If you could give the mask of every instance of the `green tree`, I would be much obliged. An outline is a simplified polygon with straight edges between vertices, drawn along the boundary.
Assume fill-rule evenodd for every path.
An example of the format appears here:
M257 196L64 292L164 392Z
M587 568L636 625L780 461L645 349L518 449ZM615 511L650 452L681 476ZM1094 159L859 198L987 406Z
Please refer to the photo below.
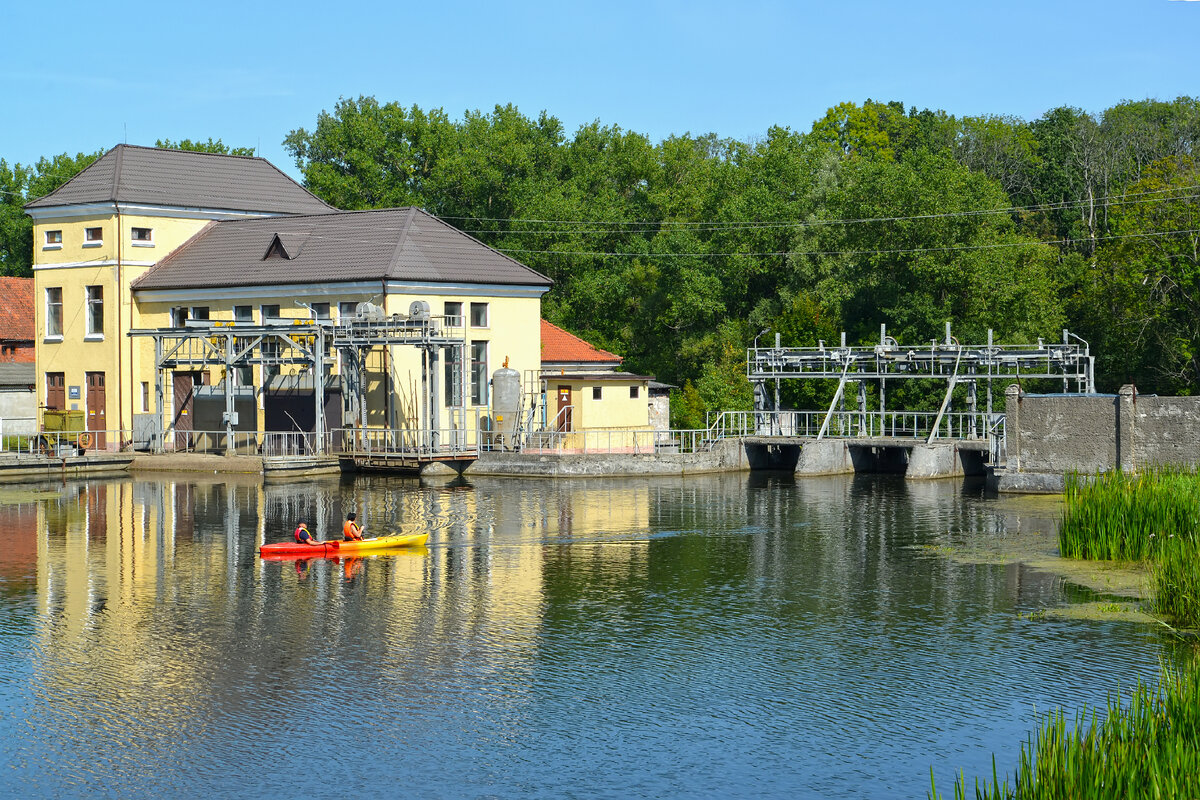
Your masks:
M1142 391L1169 394L1195 394L1200 392L1200 232L1200 208L1191 196L1200 180L1200 161L1182 155L1153 162L1142 171L1143 178L1129 188L1131 192L1154 192L1157 202L1132 204L1114 208L1114 239L1099 250L1075 306L1089 312L1087 330L1098 354L1098 381L1109 391L1124 382L1135 382Z
M186 139L175 141L168 139L160 139L155 142L155 147L166 149L170 149L240 156L256 156L256 150L252 147L239 147L225 145L220 138L214 140L210 137L205 141Z
M25 214L24 207L26 203L52 192L98 158L102 152L89 154L78 153L74 156L65 153L49 158L40 158L35 165L27 166L15 162L11 167L0 158L0 274L23 277L32 276L33 234L32 220Z

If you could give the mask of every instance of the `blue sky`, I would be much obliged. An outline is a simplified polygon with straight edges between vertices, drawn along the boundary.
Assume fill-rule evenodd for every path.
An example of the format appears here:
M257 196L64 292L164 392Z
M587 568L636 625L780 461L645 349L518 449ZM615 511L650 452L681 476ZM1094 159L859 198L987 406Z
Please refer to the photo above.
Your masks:
M27 163L43 155L104 149L120 142L151 144L158 138L220 138L228 144L251 146L294 176L297 170L281 143L291 129L309 127L342 96L373 95L381 101L444 109L456 120L466 111L512 102L530 117L545 109L570 130L595 119L659 139L674 133L715 133L742 139L761 137L775 123L804 131L833 104L874 98L966 115L1001 114L1031 119L1064 103L1095 112L1124 100L1200 94L1200 3L1185 0L949 2L569 2L316 3L304 2L106 3L4 2L0 158Z

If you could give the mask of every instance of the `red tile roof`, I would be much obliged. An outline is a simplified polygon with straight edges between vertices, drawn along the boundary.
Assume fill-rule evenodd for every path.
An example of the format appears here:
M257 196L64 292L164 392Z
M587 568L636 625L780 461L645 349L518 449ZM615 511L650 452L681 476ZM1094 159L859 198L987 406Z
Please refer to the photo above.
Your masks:
M584 340L544 320L541 320L541 342L542 354L541 359L543 363L578 363L619 365L622 361L622 357L595 347Z
M32 278L0 277L0 340L32 343L34 339L34 282Z

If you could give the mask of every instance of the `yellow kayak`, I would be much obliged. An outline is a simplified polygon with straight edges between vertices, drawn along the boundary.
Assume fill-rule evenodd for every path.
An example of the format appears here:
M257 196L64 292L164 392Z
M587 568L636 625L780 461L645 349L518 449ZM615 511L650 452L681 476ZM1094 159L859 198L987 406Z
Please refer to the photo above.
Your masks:
M332 540L307 544L289 542L261 545L260 554L264 557L296 558L345 555L402 547L423 547L428 539L428 534L413 534L411 535L394 535L371 538L360 541L350 541Z
M397 535L385 536L365 539L361 541L329 541L325 543L329 554L354 553L396 547L417 547L425 545L429 535L425 534Z

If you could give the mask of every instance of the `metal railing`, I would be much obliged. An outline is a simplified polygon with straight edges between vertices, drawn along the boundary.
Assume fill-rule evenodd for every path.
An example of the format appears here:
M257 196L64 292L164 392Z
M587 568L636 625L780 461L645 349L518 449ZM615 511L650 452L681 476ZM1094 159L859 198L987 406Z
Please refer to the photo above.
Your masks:
M11 454L37 455L55 458L61 458L99 452L114 453L129 449L133 431L113 429L101 431L51 431L12 433L4 433L0 438L0 452Z
M834 411L824 436L840 438L898 438L929 439L935 432L934 423L938 422L933 439L976 440L1003 433L1004 414L957 412L943 414L939 422L937 412L895 411ZM744 435L817 437L828 413L823 411L733 411L716 414L709 418L709 428L715 438Z
M638 454L702 452L708 450L714 442L707 430L589 429L588 430L535 432L527 438L523 451L527 453L594 454Z
M408 456L456 456L469 457L477 455L489 432L468 428L451 428L431 430L413 429L398 429L344 428L332 430L330 452L355 455Z

